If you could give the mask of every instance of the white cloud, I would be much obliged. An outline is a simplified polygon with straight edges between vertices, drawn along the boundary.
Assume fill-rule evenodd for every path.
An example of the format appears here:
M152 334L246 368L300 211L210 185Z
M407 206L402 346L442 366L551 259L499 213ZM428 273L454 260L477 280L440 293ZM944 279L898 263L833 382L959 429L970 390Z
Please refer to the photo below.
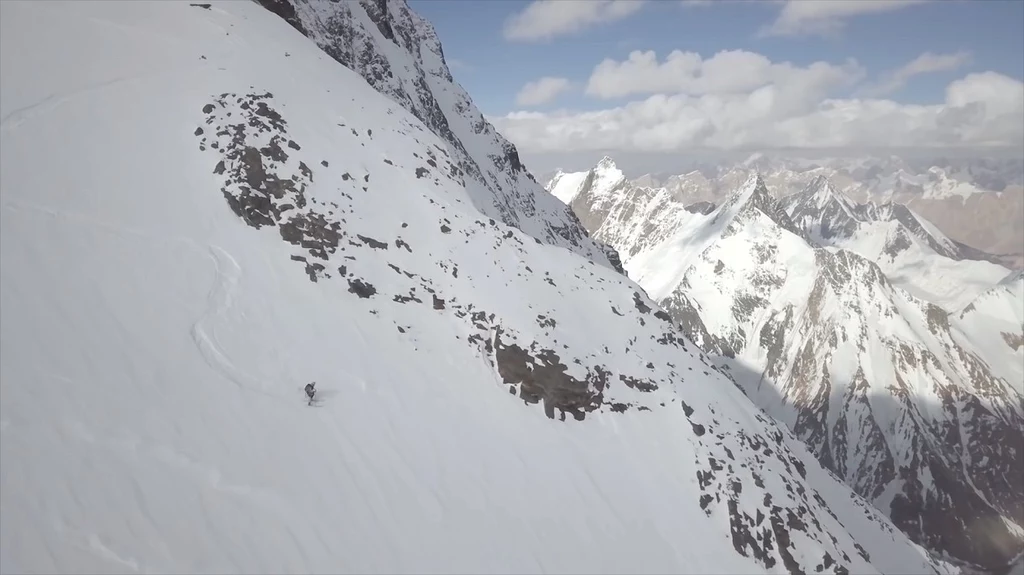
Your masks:
M851 85L863 78L864 70L852 59L838 66L823 62L816 62L806 67L799 67L787 62L774 63L762 55L742 50L722 51L705 60L696 53L676 50L669 54L663 62L659 62L654 51L633 51L625 61L617 62L608 58L596 66L589 79L585 94L601 98L616 98L636 94L675 93L692 95L749 93L758 88L769 86L786 93L782 99L790 105L802 99L809 105L820 100L834 89Z
M638 11L643 5L643 0L535 0L521 12L514 15L506 21L503 32L505 39L515 41L540 41L571 34L602 24L622 19Z
M878 84L869 87L862 92L866 95L875 96L889 94L898 90L904 86L910 78L919 75L943 71L954 70L963 66L971 61L971 56L968 52L962 51L950 54L934 54L930 52L926 52L905 65L884 75L882 79Z
M611 109L583 112L561 111L549 114L516 112L490 120L525 153L618 149L637 152L682 151L695 148L731 149L824 148L875 148L898 147L933 148L972 146L1024 146L1024 82L992 72L969 75L948 85L944 103L932 105L905 104L886 99L827 99L815 101L800 97L801 90L777 84L758 86L746 91L717 92L658 94Z
M516 104L519 106L535 106L549 102L570 88L570 83L568 79L557 77L543 77L538 80L529 82L519 91L516 97Z
M783 6L776 20L770 25L761 31L761 35L774 36L822 35L831 35L840 32L846 19L854 16L887 12L922 3L928 0L788 0Z

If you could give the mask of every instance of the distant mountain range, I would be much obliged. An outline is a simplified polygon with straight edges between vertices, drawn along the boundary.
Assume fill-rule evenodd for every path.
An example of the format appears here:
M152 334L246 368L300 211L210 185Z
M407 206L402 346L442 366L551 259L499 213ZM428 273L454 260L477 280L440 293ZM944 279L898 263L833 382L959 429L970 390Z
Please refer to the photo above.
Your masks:
M794 178L774 174L788 183L773 194L766 178L749 176L726 193L728 178L739 178L737 169L712 182L697 173L667 179L658 187L650 177L629 181L609 157L587 172L557 174L548 190L571 207L593 237L618 249L628 275L671 315L704 351L719 357L720 366L753 401L792 429L827 468L882 511L912 539L935 552L990 569L1006 565L1024 548L1024 372L1024 275L997 264L1000 259L954 240L891 193L881 202L857 203L820 172L793 194Z
M779 154L755 154L739 162L681 162L680 173L649 173L628 180L639 187L664 188L677 200L687 204L699 201L718 201L733 191L752 174L760 174L773 197L780 197L797 193L821 175L827 177L833 187L855 202L893 202L904 205L930 221L946 235L957 241L992 254L1004 265L1016 269L1024 269L1024 159L1009 157L976 158L960 157L926 159L891 155L883 156L803 158ZM559 194L558 188L572 188L571 178L566 182L566 173L557 171L544 175L549 188Z

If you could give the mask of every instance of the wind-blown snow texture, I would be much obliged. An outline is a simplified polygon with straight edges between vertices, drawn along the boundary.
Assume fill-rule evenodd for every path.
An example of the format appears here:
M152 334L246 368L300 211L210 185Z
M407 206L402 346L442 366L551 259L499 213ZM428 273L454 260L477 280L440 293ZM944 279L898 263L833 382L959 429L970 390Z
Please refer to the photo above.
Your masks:
M573 220L545 203L523 182L491 187L468 181L466 163L483 156L463 140L466 153L406 108L407 102L335 61L284 20L255 3L1 2L0 185L0 305L0 428L0 555L3 572L473 572L922 573L945 569L820 466L795 437L765 416L680 333L668 318L636 285L609 266L599 245L553 232ZM324 4L302 8L338 17L335 29L363 39L385 33L365 13L379 8L424 28L401 3ZM324 405L307 408L301 385L318 380ZM389 52L390 72L408 86L413 73Z
M573 190L552 190L567 199L594 237L617 248L630 275L677 320L706 353L719 354L746 393L803 439L823 464L892 518L911 538L931 548L990 569L1002 566L1022 550L1024 515L1024 402L1021 395L1021 348L1024 337L1024 283L1019 274L980 294L1008 274L1006 268L967 259L973 255L900 205L855 205L819 178L802 193L781 202L773 199L756 176L719 206L704 203L685 207L666 192L630 185L607 157ZM923 263L928 272L911 269ZM971 295L975 302L960 310Z

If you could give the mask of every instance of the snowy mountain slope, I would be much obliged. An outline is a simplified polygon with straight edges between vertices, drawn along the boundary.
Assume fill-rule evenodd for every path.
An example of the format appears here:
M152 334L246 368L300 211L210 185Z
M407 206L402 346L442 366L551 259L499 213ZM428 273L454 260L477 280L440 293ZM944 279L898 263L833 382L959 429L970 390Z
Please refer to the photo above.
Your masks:
M629 234L619 233L660 217L639 209L631 220L630 206L611 206L596 212L573 206L598 240L608 242L625 256L625 270L671 314L706 352L727 356L722 364L734 370L736 382L769 413L788 424L826 466L887 514L916 541L955 557L991 568L1006 564L1024 545L1021 446L1024 441L1024 406L1020 393L1006 378L1013 370L991 368L977 341L968 338L940 307L907 293L888 278L878 265L847 249L822 248L813 237L837 237L852 221L856 206L840 197L811 198L790 218L782 203L774 200L761 179L753 178L717 208L674 211L685 216L662 219L667 229L653 229L654 240L637 249ZM825 222L811 222L806 216L814 199ZM616 196L630 202L628 186ZM608 218L592 223L595 212ZM992 327L973 322L983 332Z
M0 307L0 456L0 555L3 571L471 572L920 573L936 570L927 555L824 470L793 436L761 413L685 339L633 282L575 252L551 246L483 214L470 187L447 167L446 140L256 3L0 3L0 161ZM324 403L307 408L300 387L317 379Z
M953 241L931 224L903 205L890 203L880 204L856 204L835 188L827 178L819 176L802 192L783 198L782 202L792 219L807 232L817 244L848 249L878 264L889 279L915 295L949 310L959 309L1006 276L1011 271L993 261L997 258Z
M951 318L963 336L980 350L994 371L1016 387L1018 392L1024 394L1024 272L1014 272L1006 277L997 285L979 296Z
M401 0L363 0L348 2L321 0L257 0L263 5L281 16L341 64L359 73L372 86L410 112L442 140L452 162L448 169L451 175L464 184L474 205L485 214L550 244L570 248L604 265L620 269L617 255L587 239L585 232L564 204L543 193L540 186L522 164L515 146L497 132L470 100L468 94L455 82L445 61L440 43L431 25L413 12Z
M571 204L582 183L586 179L588 172L565 173L558 171L544 188L566 205Z

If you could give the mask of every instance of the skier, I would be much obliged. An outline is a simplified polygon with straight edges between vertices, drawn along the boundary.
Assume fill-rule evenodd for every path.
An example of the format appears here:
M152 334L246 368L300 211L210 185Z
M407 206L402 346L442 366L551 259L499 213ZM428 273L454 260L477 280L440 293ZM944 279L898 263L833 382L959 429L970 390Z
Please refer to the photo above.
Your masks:
M311 405L314 398L316 392L315 387L315 382L311 382L306 385L304 389L306 394L309 398L309 404Z

